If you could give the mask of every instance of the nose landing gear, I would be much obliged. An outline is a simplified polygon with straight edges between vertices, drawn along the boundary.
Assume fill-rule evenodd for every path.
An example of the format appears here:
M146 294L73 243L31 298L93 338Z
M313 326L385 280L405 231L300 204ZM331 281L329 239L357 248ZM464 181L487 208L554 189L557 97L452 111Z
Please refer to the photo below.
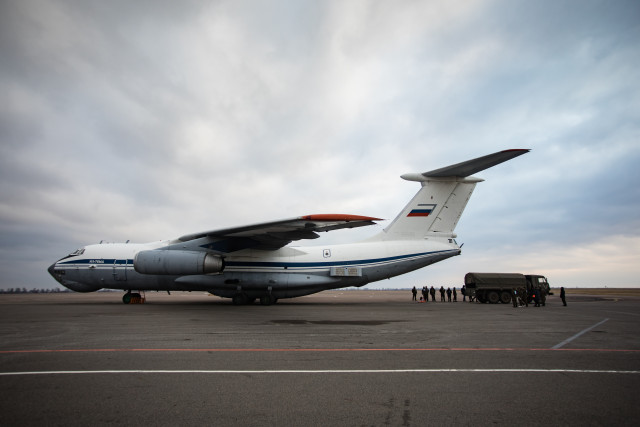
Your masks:
M124 304L143 304L146 300L145 296L140 294L141 293L132 293L130 289L128 292L124 294L122 300Z

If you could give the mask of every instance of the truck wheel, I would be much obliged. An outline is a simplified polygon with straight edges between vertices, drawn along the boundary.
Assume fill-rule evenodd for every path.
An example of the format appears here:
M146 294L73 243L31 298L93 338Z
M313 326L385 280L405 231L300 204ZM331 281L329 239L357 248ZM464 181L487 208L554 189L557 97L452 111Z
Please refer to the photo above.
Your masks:
M500 300L500 298L497 292L493 291L492 291L488 293L487 300L488 298L489 303L494 304L498 303Z
M505 304L509 304L511 302L512 298L511 293L507 291L503 291L500 295L500 301Z

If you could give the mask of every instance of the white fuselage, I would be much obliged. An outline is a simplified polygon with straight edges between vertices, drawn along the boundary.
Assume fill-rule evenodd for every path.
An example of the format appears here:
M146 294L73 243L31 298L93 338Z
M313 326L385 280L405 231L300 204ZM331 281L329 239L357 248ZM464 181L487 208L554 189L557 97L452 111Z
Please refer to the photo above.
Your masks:
M320 291L348 286L358 286L403 274L423 267L438 261L460 254L460 249L453 239L433 239L398 241L379 241L337 245L294 247L286 247L273 251L247 249L235 252L224 257L224 270L217 274L173 275L139 274L134 267L135 255L141 251L159 249L169 245L169 241L140 244L102 244L86 246L80 254L63 258L50 267L50 271L65 286L78 292L90 292L103 288L129 290L176 290L207 291L220 296L230 297L239 292L258 295L268 292L279 298L295 297Z

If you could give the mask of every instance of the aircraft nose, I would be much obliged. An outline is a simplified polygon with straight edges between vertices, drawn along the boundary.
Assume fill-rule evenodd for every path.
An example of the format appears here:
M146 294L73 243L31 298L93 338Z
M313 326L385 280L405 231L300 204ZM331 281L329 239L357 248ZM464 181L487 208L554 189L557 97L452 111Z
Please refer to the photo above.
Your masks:
M55 268L57 263L54 263L50 266L49 266L47 270L52 277L59 283L64 285L64 284L60 276L55 274Z

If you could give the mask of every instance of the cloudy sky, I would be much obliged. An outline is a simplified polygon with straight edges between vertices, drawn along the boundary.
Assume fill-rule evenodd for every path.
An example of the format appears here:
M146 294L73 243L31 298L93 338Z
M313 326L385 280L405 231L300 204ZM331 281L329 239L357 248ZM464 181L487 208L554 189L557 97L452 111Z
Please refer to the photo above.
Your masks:
M402 173L427 171L508 148L531 148L530 153L477 175L487 181L478 185L456 230L464 255L377 285L394 288L426 284L459 285L467 271L504 271L544 273L557 286L640 286L640 4L636 1L519 1L515 0L441 1L101 1L22 0L0 2L0 287L53 288L56 284L45 270L51 263L81 246L102 240L147 242L205 230L316 213L345 213L392 219L420 187L399 178ZM323 241L331 244L363 239L385 226L323 234Z

